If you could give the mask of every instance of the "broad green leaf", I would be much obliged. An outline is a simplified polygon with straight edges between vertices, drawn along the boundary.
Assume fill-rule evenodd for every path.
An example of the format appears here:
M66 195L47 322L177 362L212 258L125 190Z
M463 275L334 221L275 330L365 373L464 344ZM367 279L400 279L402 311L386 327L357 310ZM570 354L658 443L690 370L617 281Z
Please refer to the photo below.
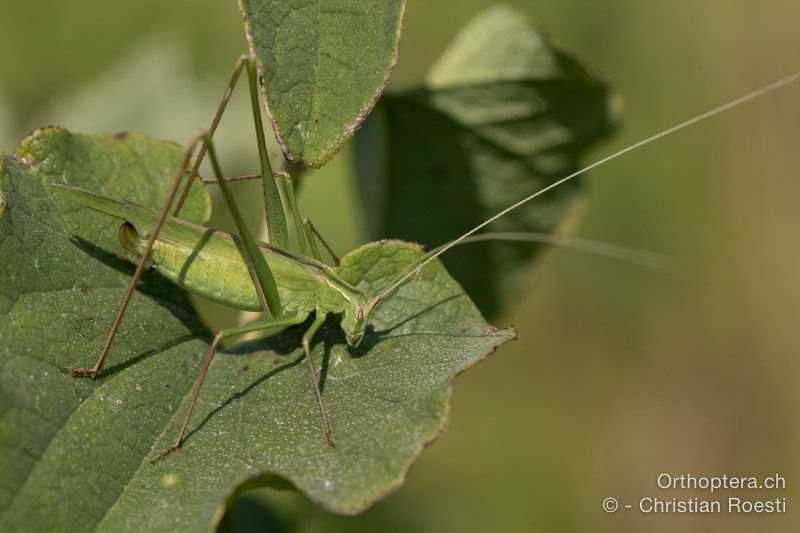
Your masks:
M329 160L353 134L367 116L382 92L396 61L405 0L239 0L249 44L259 63L267 109L272 121L276 135L289 161L301 161L307 165L317 167Z
M495 330L485 322L467 296L438 263L429 265L376 308L361 347L349 350L334 318L316 336L313 348L338 447L327 446L299 345L303 327L219 353L212 364L182 449L160 462L150 462L174 440L210 338L181 291L155 273L147 274L132 303L106 367L97 380L75 379L59 372L63 366L93 364L133 267L116 256L122 250L115 242L118 224L96 213L54 201L49 183L70 183L120 198L132 197L148 205L157 205L165 177L174 173L181 149L137 136L115 137L77 135L58 129L44 129L25 140L14 155L0 158L0 316L0 517L1 531L205 531L218 522L229 500L242 491L255 486L295 487L325 508L340 513L356 513L400 486L418 453L444 429L452 378L515 336L513 330ZM369 244L346 255L339 270L343 278L375 294L422 254L416 245L394 241ZM202 190L194 195L194 214L208 214Z
M579 157L590 145L609 132L615 121L613 96L608 87L532 27L523 16L508 7L494 7L468 25L432 67L423 88L385 96L357 139L358 174L372 239L378 236L404 239L436 245L450 241L506 207L577 169ZM444 256L445 264L486 314L493 314L513 293L528 261L536 255L536 245L492 241L455 248ZM577 179L499 220L488 231L554 232L581 189Z

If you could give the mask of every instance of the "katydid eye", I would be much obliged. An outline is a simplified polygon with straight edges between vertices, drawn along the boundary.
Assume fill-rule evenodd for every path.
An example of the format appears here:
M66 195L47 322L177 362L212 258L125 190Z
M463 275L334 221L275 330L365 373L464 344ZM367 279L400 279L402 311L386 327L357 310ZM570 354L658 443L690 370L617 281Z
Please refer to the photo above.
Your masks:
M360 307L356 307L356 311L355 312L357 321L363 319L363 309Z

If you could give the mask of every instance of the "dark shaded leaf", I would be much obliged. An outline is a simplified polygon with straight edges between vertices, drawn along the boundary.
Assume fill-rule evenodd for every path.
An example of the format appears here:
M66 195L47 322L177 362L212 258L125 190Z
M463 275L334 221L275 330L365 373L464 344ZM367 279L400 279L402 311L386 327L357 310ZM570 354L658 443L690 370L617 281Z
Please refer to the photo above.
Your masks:
M457 237L504 208L577 169L579 156L593 143L610 131L615 121L613 96L608 87L530 26L523 16L508 7L496 7L481 15L465 28L432 68L422 89L386 95L357 139L358 171L371 237L385 236L438 245ZM536 245L491 241L454 249L444 256L445 264L485 313L492 314L512 295L527 262L539 252ZM493 231L555 232L581 188L578 179L511 213L490 227Z

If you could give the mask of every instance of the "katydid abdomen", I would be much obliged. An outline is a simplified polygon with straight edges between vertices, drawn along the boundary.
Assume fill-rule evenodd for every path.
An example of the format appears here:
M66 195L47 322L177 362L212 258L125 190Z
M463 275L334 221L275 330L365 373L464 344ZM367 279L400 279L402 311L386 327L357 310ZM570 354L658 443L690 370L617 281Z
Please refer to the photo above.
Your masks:
M240 252L237 238L227 233L211 229L174 218L168 218L154 244L148 263L163 275L186 290L220 304L247 311L262 311L252 279ZM362 293L339 279L332 268L311 258L300 257L260 242L259 247L276 281L282 305L282 316L307 316L321 305L325 312L342 313L353 296L358 297ZM137 256L141 256L156 216L155 212L131 202L123 202L72 187L57 187L60 194L84 206L125 221L119 231L119 240L124 249Z
M163 275L186 290L220 304L246 311L262 311L261 305L248 270L234 241L229 234L207 229L203 232L197 231L190 240L176 242L164 237L163 230L159 239L155 241L148 263ZM273 274L281 280L278 289L284 313L293 315L305 310L306 314L315 308L316 291L322 282L322 269L313 264L291 265L273 250L269 250L265 258ZM119 241L125 250L140 257L145 247L148 235L142 232L130 222L126 222L119 229Z

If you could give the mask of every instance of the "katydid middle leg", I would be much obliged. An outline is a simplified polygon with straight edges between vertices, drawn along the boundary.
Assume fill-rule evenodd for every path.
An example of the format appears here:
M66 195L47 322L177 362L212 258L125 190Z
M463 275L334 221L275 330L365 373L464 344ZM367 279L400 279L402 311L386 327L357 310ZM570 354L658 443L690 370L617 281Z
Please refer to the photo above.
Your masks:
M170 447L159 454L159 459L163 459L181 446L187 428L203 382L205 378L211 362L221 340L232 337L256 331L261 331L278 327L283 327L298 324L304 320L305 316L293 316L280 319L269 320L252 324L247 326L225 329L218 332L215 336L206 355L200 374L196 382L176 440Z
M94 378L102 370L114 339L127 309L136 287L145 269L154 244L158 237L161 228L177 195L182 180L185 175L195 149L199 143L200 147L185 186L175 206L174 215L179 215L208 148L209 142L218 126L243 69L247 67L254 116L259 147L259 153L262 165L262 177L265 169L272 173L267 156L258 100L258 90L254 59L247 55L242 55L238 59L222 97L209 130L194 137L182 157L178 172L168 193L136 269L124 295L106 339L96 362L92 367L86 368L68 367L63 370L76 377L86 376ZM265 196L268 190L272 191L269 204L281 203L273 179L264 179ZM277 225L285 224L283 213L279 211L273 222Z
M247 227L235 203L218 161L211 137L204 137L204 141L215 176L219 183L221 191L237 227L242 244L240 250L250 272L252 280L261 300L265 312L280 319L282 309L274 279L263 257L259 251L255 240ZM321 415L326 440L331 447L335 445L331 431L326 407L323 400L310 351L310 342L318 328L323 324L326 314L317 312L314 321L303 337L303 346L308 367L309 374ZM292 203L291 210L296 210L293 195L287 195Z
M337 267L341 260L308 217L301 217L295 198L294 189L291 176L285 172L276 172L274 176L284 197L287 201L287 209L291 212L295 228L302 227L302 234L298 232L296 238L302 254L310 252L314 258L320 261L323 260L316 242L321 243ZM261 174L246 174L248 175L230 176L223 178L227 183L245 181L262 180ZM220 180L204 178L197 175L204 185L219 185ZM310 250L306 250L307 245Z
M285 209L279 190L279 183L284 191L284 197L295 220L300 219L294 196L291 178L287 173L273 173L268 157L260 110L255 64L252 60L247 64L254 122L258 146L265 200L265 211L268 233L273 244L283 248L288 248L288 237L285 218ZM237 208L216 156L211 136L205 136L204 141L215 176L238 231L242 243L241 252L250 272L256 290L261 295L262 309L269 315L279 319L282 309L273 277L250 232ZM310 339L325 319L324 314L316 317L314 322L305 335L303 344L311 381L322 419L324 434L329 445L334 445L326 408L319 385L309 347ZM298 234L301 250L305 251L303 236ZM270 226L275 222L279 223L278 232Z

